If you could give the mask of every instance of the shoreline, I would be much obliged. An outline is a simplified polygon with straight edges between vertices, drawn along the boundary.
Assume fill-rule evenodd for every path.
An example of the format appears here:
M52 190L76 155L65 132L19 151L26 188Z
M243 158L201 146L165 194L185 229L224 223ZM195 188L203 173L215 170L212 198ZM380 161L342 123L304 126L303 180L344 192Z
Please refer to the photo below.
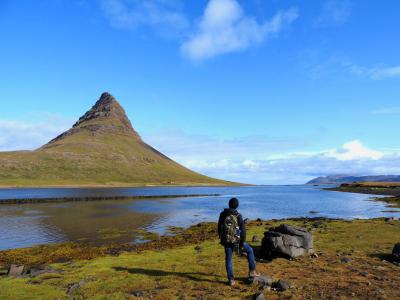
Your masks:
M386 183L376 183L365 182L361 183L343 184L337 187L327 188L322 189L329 191L343 192L374 195L376 196L371 199L374 201L384 202L388 204L388 207L395 208L400 208L400 184Z
M257 286L249 285L247 278L247 259L234 254L234 269L237 275L237 285L233 288L226 285L223 248L219 243L215 222L196 224L187 229L173 228L174 236L146 236L151 241L140 244L133 244L98 246L75 243L67 243L44 245L28 248L0 251L0 298L11 299L67 299L74 298L135 299L139 298L166 299L180 299L182 295L191 299L249 299L259 291ZM400 285L399 266L390 262L390 255L394 244L400 240L400 221L379 219L356 220L346 220L315 218L297 218L293 219L249 221L247 225L249 243L254 249L257 256L263 234L268 229L284 223L305 228L313 234L315 253L291 260L277 258L270 261L257 260L257 270L264 275L270 275L276 281L281 279L289 281L293 287L283 292L266 289L262 291L268 299L319 299L327 297L341 299L397 299L400 295L400 291L395 287ZM8 276L3 271L12 264L17 264L30 272L16 279ZM257 241L251 241L254 236L260 237Z
M217 237L216 222L200 222L187 227L170 227L169 232L162 235L143 229L137 230L141 239L146 242L118 243L113 243L101 242L97 243L89 242L69 241L35 245L30 247L14 248L0 250L0 266L3 262L1 254L17 251L28 252L32 252L40 256L45 249L54 249L66 247L70 247L76 249L93 249L102 249L98 254L102 255L124 251L142 251L152 249L162 249L170 247L175 243L176 247L184 244L196 242L199 240L204 240ZM246 222L247 226L252 227L267 224L273 226L284 223L295 224L314 224L338 222L345 224L350 224L354 222L361 222L365 223L374 222L387 222L392 221L396 222L400 221L398 218L382 217L362 219L357 218L353 219L321 217L293 217L291 218L275 219L263 220L259 219L255 220L250 220ZM180 241L177 244L176 239Z
M204 184L194 183L192 184L175 184L177 185L168 184L164 185L160 184L125 184L127 185L121 184L112 185L102 184L70 184L62 185L64 184L46 185L4 185L0 184L0 190L15 189L60 189L64 188L69 189L79 189L84 188L93 189L110 188L108 189L131 188L135 188L158 187L169 187L173 188L176 187L237 187L256 186L258 185L237 183L229 184Z
M149 195L127 196L104 196L82 197L69 197L37 198L27 198L5 199L0 199L0 205L16 205L20 204L43 203L58 203L69 202L92 201L119 200L125 200L148 199L160 199L177 198L200 197L217 197L222 195L220 194L185 194L181 195Z

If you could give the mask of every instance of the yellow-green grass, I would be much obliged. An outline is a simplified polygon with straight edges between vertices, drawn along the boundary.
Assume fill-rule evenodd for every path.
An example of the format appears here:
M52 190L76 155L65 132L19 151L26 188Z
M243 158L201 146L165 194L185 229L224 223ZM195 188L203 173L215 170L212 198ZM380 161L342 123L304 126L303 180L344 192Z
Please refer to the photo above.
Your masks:
M3 277L0 281L0 299L101 299L135 299L139 297L157 299L179 299L183 296L187 299L249 299L258 289L247 284L247 263L244 257L234 256L234 269L238 282L237 286L231 288L225 284L224 253L215 236L215 224L204 224L197 229L179 232L178 236L191 235L193 241L189 238L161 249L149 249L137 252L123 252L117 256L98 256L90 260L74 260L64 263L51 264L53 268L60 270L60 274L45 274L34 278L14 279ZM267 263L258 263L258 268L262 273L271 275L276 280L285 278L295 285L294 289L281 293L274 291L264 291L268 299L317 299L326 298L349 299L396 299L400 297L400 279L398 275L399 267L382 260L388 256L395 242L400 241L400 222L379 220L333 221L299 221L285 221L285 222L313 229L316 250L319 254L318 258L303 257L292 261L280 258ZM250 239L255 233L261 237L266 228L277 225L284 221L250 222L248 233ZM68 287L79 282L83 283L69 296L66 292ZM353 261L347 264L339 261L343 256L350 257ZM252 243L256 250L261 243ZM198 239L201 235L204 239Z

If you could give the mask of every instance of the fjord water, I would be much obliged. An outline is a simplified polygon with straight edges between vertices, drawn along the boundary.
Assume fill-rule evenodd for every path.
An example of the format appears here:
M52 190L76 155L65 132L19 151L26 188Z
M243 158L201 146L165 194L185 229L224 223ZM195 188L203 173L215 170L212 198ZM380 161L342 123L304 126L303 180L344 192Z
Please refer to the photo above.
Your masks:
M240 210L245 218L277 219L303 216L314 217L318 216L349 219L356 218L367 218L389 216L400 216L400 212L390 212L383 202L369 201L372 195L368 195L326 191L314 186L299 185L293 186L216 187L157 187L135 188L102 188L88 189L84 188L30 189L0 189L0 199L35 198L138 196L156 195L161 198L71 202L0 205L0 249L27 247L34 245L66 241L80 241L90 243L129 242L140 241L142 229L148 230L163 234L168 232L170 226L186 227L204 221L216 221L220 212L226 205L230 197L237 197L240 201ZM221 196L214 196L179 198L162 198L163 195L192 195L194 194L217 194Z

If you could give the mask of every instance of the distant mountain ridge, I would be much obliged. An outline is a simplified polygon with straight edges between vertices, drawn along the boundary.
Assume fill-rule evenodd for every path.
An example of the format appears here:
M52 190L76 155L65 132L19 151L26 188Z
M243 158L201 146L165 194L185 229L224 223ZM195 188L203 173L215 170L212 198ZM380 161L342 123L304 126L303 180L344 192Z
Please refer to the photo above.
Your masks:
M375 175L363 176L341 175L329 175L331 176L319 177L315 178L306 183L309 184L337 184L357 182L400 182L400 175Z
M71 128L38 149L33 151L22 151L0 152L0 186L128 186L161 185L238 185L234 183L205 176L188 169L169 158L143 141L140 136L134 129L123 108L111 94L105 92L90 110L85 113Z

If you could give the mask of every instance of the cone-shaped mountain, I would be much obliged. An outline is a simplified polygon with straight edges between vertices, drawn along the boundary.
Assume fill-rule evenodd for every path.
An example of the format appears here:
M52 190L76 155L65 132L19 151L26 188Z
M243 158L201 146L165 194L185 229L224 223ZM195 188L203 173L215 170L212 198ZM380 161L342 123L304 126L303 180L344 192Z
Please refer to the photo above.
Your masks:
M63 133L35 151L24 151L4 152L0 153L0 185L7 186L37 186L68 185L75 186L106 185L123 186L146 185L229 185L233 183L207 177L190 170L175 162L145 143L133 128L123 108L113 96L108 93L103 93L95 105L76 122L71 129Z

